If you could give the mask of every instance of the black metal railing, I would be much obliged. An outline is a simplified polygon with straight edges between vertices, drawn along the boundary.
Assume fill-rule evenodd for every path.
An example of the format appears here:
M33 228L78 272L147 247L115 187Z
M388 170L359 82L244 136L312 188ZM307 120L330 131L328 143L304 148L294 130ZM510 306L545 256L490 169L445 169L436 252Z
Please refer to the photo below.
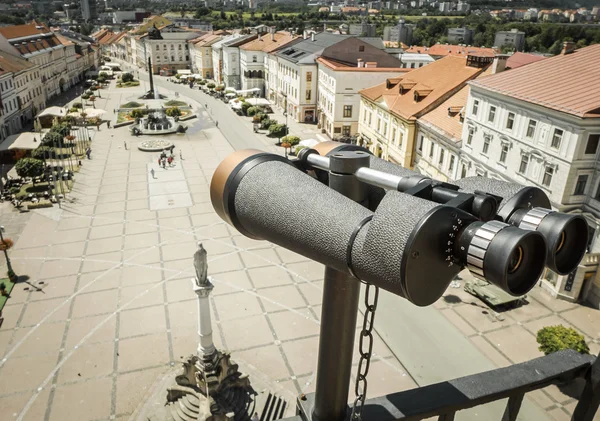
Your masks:
M527 393L553 385L566 388L576 382L585 383L572 417L572 421L592 421L600 403L600 358L580 354L572 350L565 350L515 365L396 393L367 400L362 415L362 421L389 421L393 420L414 421L435 417L442 421L453 421L457 412L496 401L508 399L501 421L516 421L524 398ZM314 394L300 395L297 404L297 416L287 419L291 421L312 421Z

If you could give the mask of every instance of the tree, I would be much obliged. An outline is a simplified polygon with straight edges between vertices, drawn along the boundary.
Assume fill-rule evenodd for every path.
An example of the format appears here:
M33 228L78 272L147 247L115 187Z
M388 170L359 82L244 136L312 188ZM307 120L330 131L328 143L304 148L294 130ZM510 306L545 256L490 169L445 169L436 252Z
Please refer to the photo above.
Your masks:
M242 101L241 108L242 112L244 115L248 115L248 110L251 108L253 108L251 104L245 101L243 103Z
M269 136L276 137L280 138L285 135L287 130L287 126L284 124L275 123L271 125L270 125L268 129L269 133Z
M290 147L292 147L299 144L300 143L300 139L298 136L292 135L288 135L286 136L285 136L281 139L283 143L284 142L290 144Z
M33 182L35 186L35 177L38 177L42 175L44 171L44 163L42 160L33 158L23 158L16 162L15 169L17 173L20 177L30 177L34 180Z
M182 115L182 114L181 110L177 107L171 107L166 110L166 115L172 117L178 117Z
M124 73L121 77L122 82L125 83L134 81L134 77L133 74L129 73Z
M197 9L195 16L195 18L199 19L200 18L211 14L211 10L206 7L201 7Z
M226 20L226 15L223 9L222 11L221 9L220 14L220 18L224 20L225 18Z

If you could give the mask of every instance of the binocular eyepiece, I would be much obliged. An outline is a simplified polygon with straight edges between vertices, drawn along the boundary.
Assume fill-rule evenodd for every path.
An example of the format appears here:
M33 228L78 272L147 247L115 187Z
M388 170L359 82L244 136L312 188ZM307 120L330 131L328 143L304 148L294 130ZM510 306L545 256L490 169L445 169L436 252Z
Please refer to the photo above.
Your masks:
M359 204L305 173L293 163L277 155L251 150L237 151L225 159L216 170L210 185L211 202L220 217L250 238L267 240L340 271L345 272L403 297L420 306L432 304L439 298L459 271L466 267L477 276L516 296L525 294L535 285L545 266L547 249L555 250L554 260L559 267L572 265L577 260L568 249L573 242L578 243L581 227L570 219L551 212L542 217L531 210L518 208L502 221L477 217L475 209L485 209L486 215L498 208L485 195L465 193L452 186L430 187L425 198L421 196L427 177L406 183L415 173L400 167L392 174L371 169L350 174L333 173L346 166L337 163L328 171L337 184L345 175L374 186L389 186L378 196L376 208L364 203ZM335 150L335 160L356 158L356 148L352 151ZM558 223L563 234L555 244L549 245L545 236L554 235ZM406 192L389 189L395 185L408 188ZM535 230L527 224L534 224L536 215L541 218ZM371 164L378 158L371 157ZM394 164L386 163L378 168Z
M479 177L469 177L454 182L464 192L483 192L498 196L501 200L498 212L498 219L524 230L536 231L543 235L547 252L546 257L546 266L553 271L561 275L565 275L575 270L586 252L588 235L588 224L583 216L562 213L553 211L549 199L543 191L536 187L525 187L517 184Z

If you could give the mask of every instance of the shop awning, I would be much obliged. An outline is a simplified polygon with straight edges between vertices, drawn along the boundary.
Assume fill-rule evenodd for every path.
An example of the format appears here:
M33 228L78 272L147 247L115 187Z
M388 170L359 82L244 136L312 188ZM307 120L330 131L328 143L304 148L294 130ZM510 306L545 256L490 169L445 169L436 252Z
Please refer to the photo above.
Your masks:
M183 70L177 70L177 74L182 75L192 75L191 70L185 69L181 69Z
M0 151L13 150L34 150L38 148L41 144L41 140L46 132L38 133L40 132L24 132L17 134L8 136L0 145Z
M65 108L60 107L56 106L52 106L45 109L38 114L37 114L36 118L48 116L57 117L62 117L66 116L67 112Z
M267 99L263 98L249 98L245 100L253 106L268 106L271 104Z

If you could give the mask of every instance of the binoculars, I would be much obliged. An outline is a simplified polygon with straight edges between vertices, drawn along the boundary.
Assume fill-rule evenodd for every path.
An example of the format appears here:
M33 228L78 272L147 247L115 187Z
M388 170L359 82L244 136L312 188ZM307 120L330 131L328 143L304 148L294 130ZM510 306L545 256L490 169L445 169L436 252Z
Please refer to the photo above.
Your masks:
M376 157L362 147L326 141L311 149L303 149L296 160L289 160L277 155L255 150L244 150L233 153L218 166L211 181L210 194L213 207L219 216L247 237L269 241L337 270L401 296L419 306L429 306L442 295L454 277L467 267L473 275L494 284L515 297L524 295L533 287L546 267L563 275L575 270L587 250L588 225L583 217L552 211L549 199L541 189L480 177L465 178L452 183L443 183Z

